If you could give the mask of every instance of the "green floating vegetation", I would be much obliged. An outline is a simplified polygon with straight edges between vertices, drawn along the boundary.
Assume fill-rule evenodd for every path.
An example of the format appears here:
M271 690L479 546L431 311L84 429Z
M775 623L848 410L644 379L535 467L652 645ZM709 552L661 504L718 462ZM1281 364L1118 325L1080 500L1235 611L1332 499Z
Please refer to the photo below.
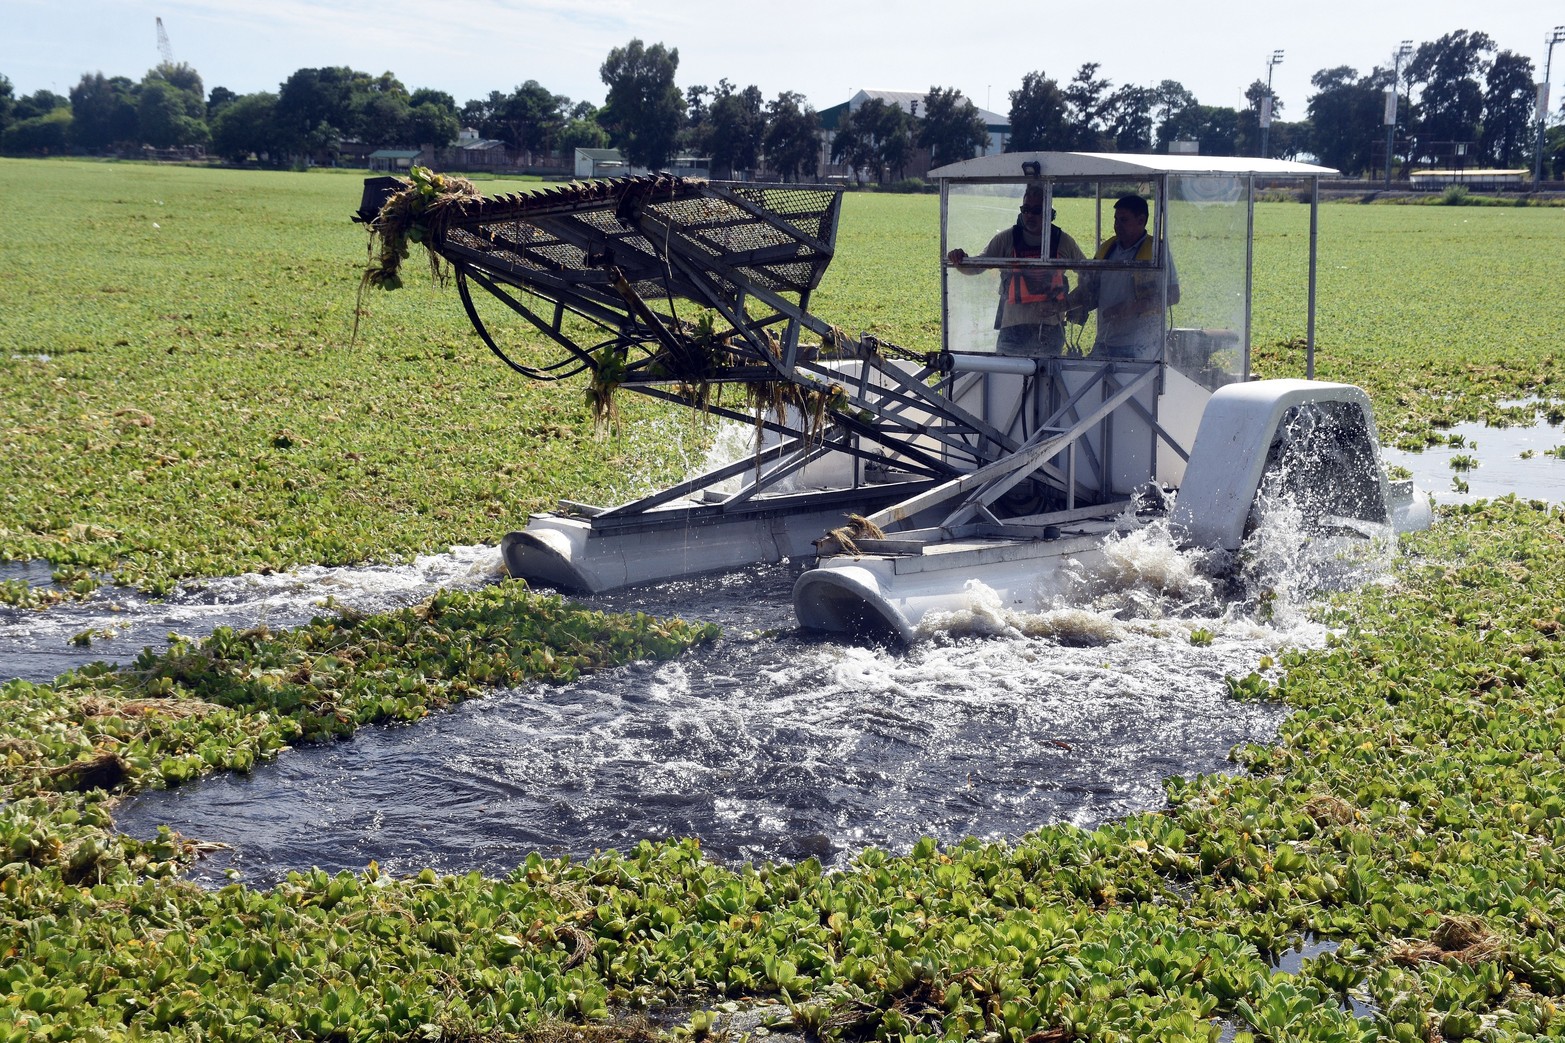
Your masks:
M1285 652L1276 671L1231 679L1234 698L1282 700L1294 709L1274 742L1236 748L1237 775L1168 780L1169 807L1090 830L1049 825L1013 844L921 841L905 856L869 849L841 872L811 861L728 868L705 861L695 840L652 841L578 862L527 855L507 877L304 872L263 893L236 884L208 892L172 877L195 843L166 833L145 844L111 834L112 794L218 767L242 768L289 741L344 733L359 722L416 714L515 671L567 672L612 658L669 652L708 631L646 620L583 616L508 588L435 598L423 610L313 625L291 634L227 633L147 658L125 673L89 668L50 686L11 684L1 694L5 797L0 830L0 1040L540 1040L718 1036L736 1008L768 1028L836 1040L1215 1041L1227 1025L1243 1040L1517 1040L1560 1036L1565 979L1565 643L1565 516L1556 508L1510 499L1450 510L1437 528L1409 540L1393 582L1353 593L1329 610L1337 630L1325 650ZM1272 961L1307 938L1335 942L1285 974Z

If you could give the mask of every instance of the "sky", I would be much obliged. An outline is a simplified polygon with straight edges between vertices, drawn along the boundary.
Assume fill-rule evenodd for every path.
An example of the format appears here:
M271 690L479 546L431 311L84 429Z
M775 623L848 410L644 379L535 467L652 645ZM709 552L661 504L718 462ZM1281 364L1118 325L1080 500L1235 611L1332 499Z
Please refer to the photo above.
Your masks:
M846 101L859 89L914 90L955 87L979 106L1004 115L1025 74L1040 71L1064 85L1083 62L1100 62L1099 76L1116 86L1178 80L1204 104L1243 107L1245 87L1268 76L1268 59L1280 49L1284 59L1270 69L1283 120L1304 118L1314 72L1347 64L1362 73L1387 64L1403 39L1419 44L1460 29L1486 32L1500 48L1531 58L1541 79L1548 35L1565 20L1565 0L1470 2L1426 0L1416 5L1339 0L1260 5L1191 0L1161 5L1058 4L1042 0L975 3L711 0L26 0L0 0L0 70L21 96L43 88L65 96L86 72L139 79L161 60L156 20L161 17L175 61L193 66L209 91L220 85L240 94L274 90L298 68L345 65L374 75L390 70L409 90L426 87L448 92L458 104L535 79L553 93L601 104L606 90L597 72L610 50L636 38L678 49L677 85L756 84L769 101L785 90L799 91L818 110ZM1565 96L1564 44L1552 66L1553 99Z

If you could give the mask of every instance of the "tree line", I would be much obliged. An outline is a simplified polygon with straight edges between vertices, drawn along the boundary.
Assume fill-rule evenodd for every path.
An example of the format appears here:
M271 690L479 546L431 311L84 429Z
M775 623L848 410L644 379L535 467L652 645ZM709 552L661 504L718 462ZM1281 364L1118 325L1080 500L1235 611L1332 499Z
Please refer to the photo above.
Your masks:
M762 170L783 179L815 178L821 156L821 117L799 92L785 91L768 102L755 85L677 86L679 50L635 39L610 51L599 72L607 91L602 107L553 93L535 80L458 105L452 95L430 88L408 89L389 71L377 76L343 67L298 69L274 91L240 95L220 86L205 93L201 76L187 64L162 62L137 81L86 73L65 98L44 89L17 97L10 80L0 73L0 151L10 154L123 153L145 148L201 150L234 162L260 161L280 166L330 160L346 141L385 147L450 146L465 126L515 152L554 156L581 147L617 147L631 164L657 169L682 152L705 157L718 177ZM1459 30L1416 47L1403 68L1397 55L1364 73L1345 65L1315 72L1303 120L1281 122L1282 103L1272 94L1270 127L1260 125L1269 87L1258 79L1247 88L1242 109L1204 105L1177 81L1117 86L1099 75L1099 63L1083 63L1064 84L1036 70L1010 93L1008 150L1167 151L1175 141L1191 142L1205 155L1259 155L1264 140L1272 157L1313 159L1353 175L1384 170L1386 93L1398 94L1392 162L1414 165L1440 161L1459 151L1468 165L1517 166L1534 160L1534 69L1531 59L1497 47L1488 34ZM978 109L953 88L934 86L910 110L875 98L840 117L830 139L829 158L882 179L901 175L921 148L935 165L970 157L987 147L990 134ZM1565 173L1565 128L1553 126L1544 149L1552 177Z

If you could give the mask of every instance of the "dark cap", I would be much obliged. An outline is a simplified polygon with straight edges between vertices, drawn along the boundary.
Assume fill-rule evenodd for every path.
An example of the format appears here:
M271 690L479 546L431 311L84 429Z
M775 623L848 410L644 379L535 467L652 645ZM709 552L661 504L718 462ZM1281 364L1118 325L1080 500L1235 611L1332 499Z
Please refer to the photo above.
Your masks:
M1146 200L1137 194L1126 194L1118 198L1113 206L1115 210L1124 209L1143 218L1148 217L1149 209Z

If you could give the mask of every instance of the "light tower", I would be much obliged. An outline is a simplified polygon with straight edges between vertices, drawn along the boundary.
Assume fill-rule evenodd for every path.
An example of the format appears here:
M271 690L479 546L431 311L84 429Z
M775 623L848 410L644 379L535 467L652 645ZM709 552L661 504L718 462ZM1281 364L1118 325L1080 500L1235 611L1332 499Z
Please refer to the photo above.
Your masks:
M1412 40L1403 40L1394 56L1393 78L1386 101L1385 120L1387 131L1387 141L1385 163L1385 188L1388 192L1391 187L1395 127L1397 115L1397 89L1401 62L1413 54Z
M1283 61L1284 53L1283 49L1277 49L1270 56L1267 63L1268 72L1267 79L1267 93L1262 102L1260 118L1262 133L1261 158L1269 158L1269 131L1271 120L1273 100L1272 89L1272 77L1273 69Z
M1535 154L1534 191L1541 181L1543 153L1549 102L1552 51L1555 43L1565 42L1565 26L1555 26L1546 40L1547 48L1544 75L1542 81L1538 86L1537 107L1538 124Z

